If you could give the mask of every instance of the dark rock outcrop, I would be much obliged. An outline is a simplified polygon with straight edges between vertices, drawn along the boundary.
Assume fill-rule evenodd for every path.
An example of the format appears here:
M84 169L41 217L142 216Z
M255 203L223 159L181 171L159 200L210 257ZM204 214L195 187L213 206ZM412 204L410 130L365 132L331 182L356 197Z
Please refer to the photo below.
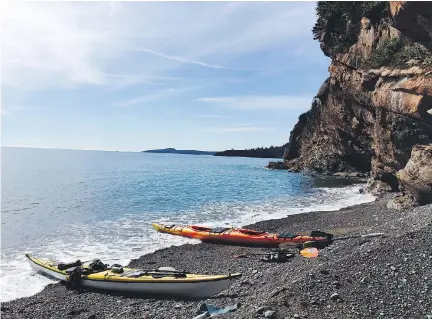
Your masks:
M266 167L270 169L275 169L284 170L288 169L288 166L284 163L286 162L280 161L278 162L269 162L269 163Z
M311 109L302 115L292 131L284 158L289 167L294 161L299 168L323 172L372 172L368 188L375 193L398 190L398 182L395 173L406 165L410 157L413 146L417 144L428 144L432 142L432 62L432 2L405 2L385 3L388 16L373 10L368 11L370 16L362 16L358 21L344 13L335 16L330 24L321 22L322 26L315 30L323 51L333 59L329 69L330 76L324 83L313 100ZM334 42L346 36L352 44L346 49ZM414 59L419 53L422 58ZM365 5L358 1L358 6Z

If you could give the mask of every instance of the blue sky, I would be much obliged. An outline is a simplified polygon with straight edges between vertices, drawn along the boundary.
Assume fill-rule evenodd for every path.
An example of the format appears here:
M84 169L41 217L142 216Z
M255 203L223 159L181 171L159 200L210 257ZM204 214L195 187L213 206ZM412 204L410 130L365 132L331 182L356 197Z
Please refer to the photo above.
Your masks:
M286 144L299 115L309 108L311 100L328 74L329 61L319 49L319 43L312 39L311 29L315 21L314 2L128 2L12 2L6 5L3 38L1 89L2 145L18 146L135 151L155 148L174 147L180 149L218 150Z

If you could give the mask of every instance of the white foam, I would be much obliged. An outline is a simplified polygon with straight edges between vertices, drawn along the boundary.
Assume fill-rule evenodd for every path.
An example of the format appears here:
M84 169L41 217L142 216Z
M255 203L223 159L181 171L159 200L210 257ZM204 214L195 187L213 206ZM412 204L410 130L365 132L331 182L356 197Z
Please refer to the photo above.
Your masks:
M155 222L191 223L212 226L218 225L241 226L264 220L282 218L288 215L314 211L328 211L375 200L374 196L367 194L361 194L359 184L344 188L321 188L317 194L294 198L284 197L270 200L263 203L225 203L208 204L199 208L199 215L196 210L176 215L169 215L159 216L152 214L155 219L149 221L149 214L135 215L128 215L115 221L104 221L91 225L69 225L63 235L53 239L47 238L45 242L26 251L11 249L2 252L1 269L1 302L33 295L39 292L47 285L56 281L34 274L25 258L24 254L29 253L41 257L65 261L101 259L105 263L117 263L125 265L132 259L165 247L181 245L185 243L197 244L201 241L154 232L150 222ZM175 265L156 265L160 266L177 266Z

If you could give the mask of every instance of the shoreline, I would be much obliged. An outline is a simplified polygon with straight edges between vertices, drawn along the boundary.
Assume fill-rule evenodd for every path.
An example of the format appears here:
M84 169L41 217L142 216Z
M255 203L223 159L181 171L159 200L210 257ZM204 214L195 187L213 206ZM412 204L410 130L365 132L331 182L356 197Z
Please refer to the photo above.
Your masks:
M263 212L259 210L254 213L256 203L251 203L252 206L246 207L244 213L232 215L229 220L231 226L240 227L271 219L277 219L284 218L290 214L300 214L318 210L325 211L336 210L372 200L376 197L370 196L365 196L361 190L364 184L361 180L345 179L323 176L314 174L310 176L311 187L323 190L321 195L326 200L319 200L317 196L310 202L303 202L300 206L296 205L292 205L288 202L282 205L277 205L274 210L269 211L268 209ZM104 258L103 256L93 255L80 256L79 254L74 257L69 257L72 259L90 260L95 256L108 263L120 263L123 265L127 265L134 259L138 258L143 255L152 253L158 250L181 245L186 243L199 244L199 240L191 240L181 237L176 237L164 236L160 237L157 233L149 235L152 237L152 243L142 246L142 251L131 252L126 258L119 258L118 254L110 253L111 258ZM15 276L11 277L7 277L9 273L4 273L5 278L11 278L6 283L2 302L9 302L21 298L30 297L41 292L48 285L54 282L44 277L36 276L35 280L32 284L30 291L26 292L24 281L17 279L16 288L14 288L13 279L20 274L15 271ZM34 275L24 258L19 258L21 273L30 281ZM40 256L36 252L34 256ZM220 224L211 223L215 226ZM117 250L114 246L114 252Z
M432 205L401 211L394 211L386 207L388 196L382 196L371 202L351 206L334 211L319 211L296 214L280 219L267 220L244 226L259 230L274 231L308 232L312 230L330 231L337 236L385 231L389 236L383 238L359 239L337 242L322 250L316 259L295 258L288 263L263 263L258 257L234 258L236 254L265 251L265 249L202 243L171 246L131 260L130 266L144 268L167 266L196 273L219 274L241 272L243 276L220 294L206 300L182 300L166 298L155 299L144 296L131 296L88 291L80 293L68 290L61 284L50 284L39 294L2 303L1 312L3 318L108 318L120 316L126 318L193 318L201 304L206 301L217 306L227 306L239 302L243 305L235 312L217 316L221 318L263 318L264 309L274 312L272 318L308 318L313 316L323 318L373 318L392 313L393 318L426 318L432 308L432 301L427 299L421 289L425 284L424 278L432 278L432 254L429 247L432 234ZM402 308L397 305L411 304L414 297L421 302L413 309L409 307ZM416 238L398 248L394 243L406 240L407 235ZM390 285L393 290L383 296L380 290ZM330 298L335 292L339 294L341 302L335 302ZM416 251L424 252L425 257L413 258ZM409 266L404 266L406 258L413 259Z

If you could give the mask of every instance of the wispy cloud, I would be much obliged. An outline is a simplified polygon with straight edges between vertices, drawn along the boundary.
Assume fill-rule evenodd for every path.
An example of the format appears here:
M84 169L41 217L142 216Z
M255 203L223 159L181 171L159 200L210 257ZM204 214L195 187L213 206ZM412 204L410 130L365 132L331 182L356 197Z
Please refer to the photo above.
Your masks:
M119 89L132 86L144 84L145 85L165 85L168 83L176 82L184 80L183 78L179 77L157 76L150 77L141 75L131 74L113 74L105 73L104 75L106 76L110 85L109 86L113 89Z
M168 59L171 60L180 62L188 64L191 64L208 68L217 69L227 69L226 67L214 64L211 64L196 60L189 59L172 55L169 55L151 50L142 48L138 48L140 49L133 49L132 51L144 52Z
M249 61L241 57L274 49L293 50L300 46L298 42L301 37L311 38L309 33L315 19L313 3L277 2L258 5L253 3L197 2L128 2L114 4L106 2L60 2L8 1L8 5L2 5L2 81L4 85L43 88L76 85L117 85L120 78L115 81L108 74L127 75L132 71L151 83L154 78L173 75L184 64L213 69L231 69L239 66L232 61ZM256 60L242 63L241 68L259 68ZM123 85L133 85L139 82L135 79L126 78ZM143 48L133 52L127 48Z
M233 125L235 126L215 127L207 129L208 132L221 133L241 133L256 132L269 131L274 129L270 127L255 126L239 125Z
M119 106L125 107L140 104L144 104L148 102L157 100L175 95L182 94L197 89L197 87L184 87L180 88L170 88L152 91L147 94L139 96L123 101L115 102L114 105Z
M258 110L283 109L292 110L305 110L311 107L312 93L310 97L298 96L274 95L270 96L260 95L236 96L224 97L209 97L196 99L196 101L204 103L222 107L239 109Z

